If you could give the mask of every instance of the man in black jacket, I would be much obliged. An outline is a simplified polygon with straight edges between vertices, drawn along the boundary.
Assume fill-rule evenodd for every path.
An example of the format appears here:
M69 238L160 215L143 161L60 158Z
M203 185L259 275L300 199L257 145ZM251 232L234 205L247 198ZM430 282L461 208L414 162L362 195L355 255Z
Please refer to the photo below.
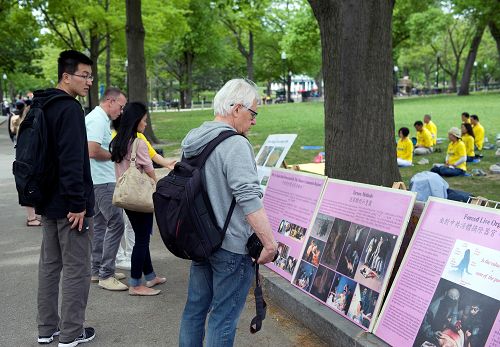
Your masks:
M54 176L46 181L44 189L44 202L35 208L43 219L43 237L39 264L38 317L39 343L49 343L59 334L59 347L74 346L91 340L96 336L93 328L83 328L90 283L90 267L91 241L93 230L94 198L83 109L75 97L87 95L92 82L92 60L80 52L70 50L61 52L58 61L58 84L56 88L35 92L34 102L41 102L56 95L67 95L48 104L44 109L47 127L47 141L49 157L54 170ZM61 270L63 270L62 283L62 298L60 314L58 308L59 285Z

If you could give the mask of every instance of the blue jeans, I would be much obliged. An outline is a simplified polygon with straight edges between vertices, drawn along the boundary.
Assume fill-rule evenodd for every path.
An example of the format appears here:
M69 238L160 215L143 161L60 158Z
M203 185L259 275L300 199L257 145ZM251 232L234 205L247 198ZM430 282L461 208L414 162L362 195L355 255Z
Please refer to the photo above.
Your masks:
M457 168L452 168L444 166L440 166L442 167L433 167L430 171L438 174L442 176L448 177L459 176L463 176L465 173L465 171Z
M135 234L135 243L133 247L131 259L131 275L129 281L129 285L133 287L141 285L142 281L142 274L144 273L146 281L150 281L156 277L152 264L149 247L151 234L153 225L153 213L147 213L137 212L125 209L125 211L129 219Z
M233 346L236 328L248 294L255 272L250 256L233 253L220 248L208 260L201 262L192 262L191 266L187 301L183 314L180 327L179 347L202 347L205 336L205 347L216 347ZM205 321L209 313L206 335L205 334Z

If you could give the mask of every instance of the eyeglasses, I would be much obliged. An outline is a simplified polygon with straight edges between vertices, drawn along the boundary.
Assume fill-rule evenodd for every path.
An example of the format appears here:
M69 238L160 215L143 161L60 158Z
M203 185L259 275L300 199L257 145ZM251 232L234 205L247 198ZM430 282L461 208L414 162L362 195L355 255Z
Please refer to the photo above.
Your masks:
M87 81L91 81L91 83L94 79L94 76L90 75L83 75L68 73L70 75L76 76L82 78L83 78Z
M241 104L238 104L247 110L251 113L251 120L254 120L257 116L258 114L259 113ZM235 105L233 104L229 105L231 106L231 107Z

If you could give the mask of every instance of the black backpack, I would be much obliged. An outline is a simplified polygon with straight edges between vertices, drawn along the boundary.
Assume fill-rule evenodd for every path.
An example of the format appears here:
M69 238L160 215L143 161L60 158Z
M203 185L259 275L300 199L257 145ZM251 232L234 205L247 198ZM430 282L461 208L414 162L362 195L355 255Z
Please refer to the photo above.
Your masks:
M57 94L45 100L42 104L35 98L33 103L25 118L20 125L17 138L16 148L16 157L13 163L13 172L18 193L19 204L23 206L38 206L43 202L44 192L43 186L54 176L54 166L49 164L54 161L49 160L47 150L47 127L44 112L45 107L56 100L61 99L71 99L77 101L68 94Z
M158 181L153 198L156 219L162 239L168 249L177 257L199 261L206 259L213 253L221 247L236 201L233 199L222 230L218 225L205 187L202 169L208 157L216 146L229 137L240 134L234 131L229 130L221 133L207 145L199 155L188 159L184 158L176 164L173 170L165 177Z

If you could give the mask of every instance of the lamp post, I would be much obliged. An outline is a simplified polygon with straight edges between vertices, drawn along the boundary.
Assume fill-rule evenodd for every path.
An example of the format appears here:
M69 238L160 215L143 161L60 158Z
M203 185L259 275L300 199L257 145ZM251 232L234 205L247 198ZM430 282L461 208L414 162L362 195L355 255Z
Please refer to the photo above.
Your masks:
M483 65L484 71L484 86L487 91L488 89L488 80L489 82L487 67L488 69L488 65L486 64Z
M474 91L477 91L478 87L477 78L477 68L478 64L476 60L473 65L474 65L475 81L475 86Z
M394 95L398 96L397 95L398 91L398 73L399 69L398 66L394 66L393 70L394 80Z
M285 51L282 51L281 56L282 63L283 67L283 86L284 96L286 100L286 89L287 75L286 62L287 56Z
M3 115L4 108L3 110L4 99L7 99L7 89L6 85L7 81L7 76L4 72L2 77L4 82L0 87L0 88L2 91L2 97L0 101L1 105L2 113ZM5 115L7 115L6 109L5 111ZM4 91L5 89L5 93Z

